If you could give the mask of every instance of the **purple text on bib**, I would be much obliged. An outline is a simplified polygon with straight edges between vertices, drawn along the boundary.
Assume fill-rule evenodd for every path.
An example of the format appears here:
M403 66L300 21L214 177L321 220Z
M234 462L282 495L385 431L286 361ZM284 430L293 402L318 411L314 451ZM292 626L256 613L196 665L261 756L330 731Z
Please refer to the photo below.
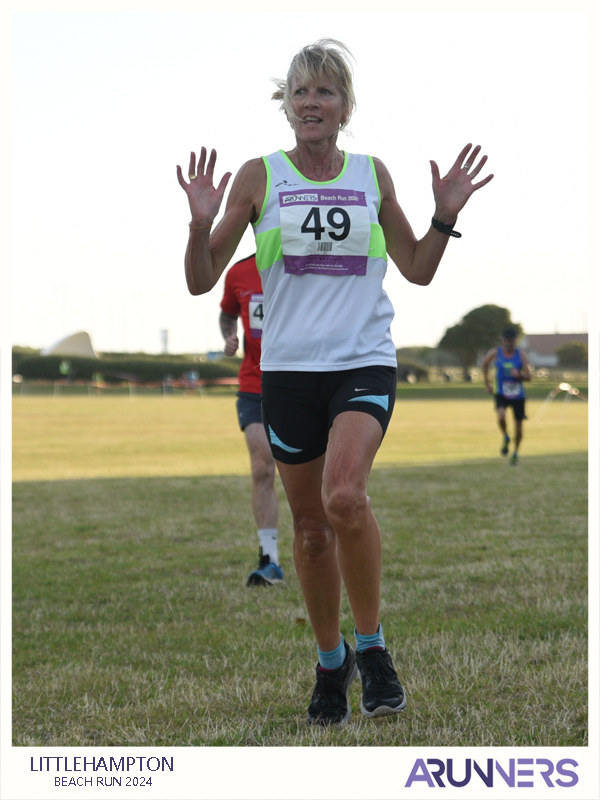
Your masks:
M367 206L366 197L365 192L341 189L329 190L331 191L322 190L314 191L304 190L297 192L279 192L280 207L292 205L304 205L335 206L339 205L348 206Z
M361 256L341 256L312 254L307 256L290 256L284 255L284 269L285 273L294 275L313 274L344 276L365 276L367 269L367 257Z

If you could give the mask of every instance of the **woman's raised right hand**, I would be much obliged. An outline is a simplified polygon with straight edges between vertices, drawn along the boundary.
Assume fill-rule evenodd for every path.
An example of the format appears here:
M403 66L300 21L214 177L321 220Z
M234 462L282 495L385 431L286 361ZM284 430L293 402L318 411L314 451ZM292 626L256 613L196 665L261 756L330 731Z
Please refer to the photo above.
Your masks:
M228 172L222 178L215 190L213 183L217 153L212 149L207 165L206 161L207 149L202 146L196 171L196 156L194 152L191 153L188 173L189 183L184 180L181 167L177 164L177 175L179 183L187 195L192 216L191 223L210 225L217 215L228 183L232 173Z

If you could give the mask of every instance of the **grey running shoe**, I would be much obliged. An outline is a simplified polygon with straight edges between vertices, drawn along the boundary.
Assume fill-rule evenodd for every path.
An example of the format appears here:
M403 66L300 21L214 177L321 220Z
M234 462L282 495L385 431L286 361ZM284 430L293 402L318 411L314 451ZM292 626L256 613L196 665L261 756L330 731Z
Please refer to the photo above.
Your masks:
M363 652L357 652L356 659L362 685L361 712L365 717L378 717L392 714L402 711L406 706L407 700L402 686L395 671L389 651L381 648L372 648Z
M271 586L276 583L280 583L284 581L284 577L282 569L279 565L270 562L270 557L267 555L262 556L262 549L259 550L259 561L257 569L250 573L247 580L247 586Z
M344 640L346 652L345 660L341 667L335 670L323 670L318 664L316 668L316 683L308 709L308 720L309 724L325 726L332 724L344 724L349 721L351 714L349 699L349 692L351 684L357 674L355 650Z
M505 435L503 440L503 444L501 450L501 455L505 456L508 455L509 449L510 437L507 435Z

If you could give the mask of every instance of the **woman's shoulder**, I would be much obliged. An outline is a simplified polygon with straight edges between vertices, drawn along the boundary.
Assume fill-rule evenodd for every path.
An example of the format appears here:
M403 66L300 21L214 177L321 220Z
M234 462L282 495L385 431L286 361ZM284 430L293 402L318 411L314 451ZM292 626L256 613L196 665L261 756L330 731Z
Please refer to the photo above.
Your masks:
M387 176L389 173L383 161L379 158L375 156L369 156L370 160L372 160L374 166L378 176L378 178Z
M235 213L239 215L241 220L247 224L255 219L263 202L267 183L266 169L261 158L253 158L243 163L236 173L227 201L226 216Z
M249 160L243 163L236 174L232 191L237 196L238 193L243 196L253 196L257 190L264 192L264 188L266 185L266 169L262 158L258 157Z
M263 157L259 157L250 159L242 164L237 174L242 177L259 177L265 175L265 166Z
M384 163L380 158L371 155L370 159L372 162L376 178L381 195L382 200L395 200L396 198L394 183L388 170Z

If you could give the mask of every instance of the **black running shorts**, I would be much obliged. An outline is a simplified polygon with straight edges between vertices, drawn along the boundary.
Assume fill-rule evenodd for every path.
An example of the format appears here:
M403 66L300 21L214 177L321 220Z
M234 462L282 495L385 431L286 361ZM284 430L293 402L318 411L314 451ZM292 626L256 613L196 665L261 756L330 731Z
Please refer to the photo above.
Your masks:
M525 412L525 398L517 399L510 399L499 394L495 394L495 409L512 407L514 414L516 420L522 420L527 419Z
M252 423L258 423L262 424L261 399L261 395L258 393L238 392L237 396L236 407L240 429L244 431L245 427Z
M349 370L330 372L262 372L262 403L263 421L274 458L286 464L299 464L311 461L326 453L329 430L336 416L344 411L359 411L369 414L379 420L384 436L395 404L397 378L395 367L372 366Z

